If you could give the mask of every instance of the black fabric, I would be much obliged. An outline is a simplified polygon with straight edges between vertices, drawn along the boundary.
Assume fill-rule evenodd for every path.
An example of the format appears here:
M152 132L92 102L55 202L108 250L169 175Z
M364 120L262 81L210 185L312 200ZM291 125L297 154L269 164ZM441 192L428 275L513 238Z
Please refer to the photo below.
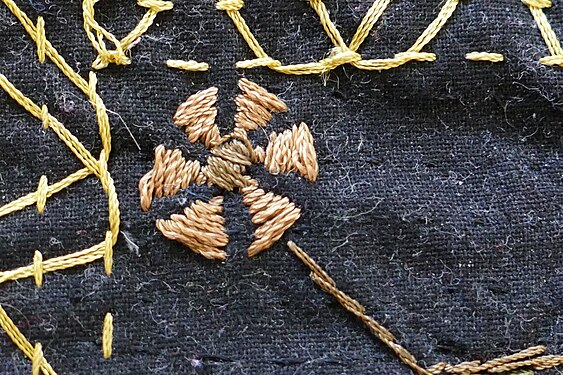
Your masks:
M122 233L115 251L114 275L105 277L102 262L46 275L43 287L38 290L31 279L1 285L0 302L30 342L42 342L46 358L61 374L267 374L411 373L376 338L310 281L306 268L286 250L285 243L293 239L324 267L343 290L355 297L424 364L494 358L537 344L547 345L550 353L563 353L563 193L562 68L541 66L538 59L549 54L529 10L520 1L464 1L436 38L424 49L438 54L434 63L413 63L385 72L365 72L346 65L323 77L279 75L267 69L235 70L234 62L253 57L227 15L214 9L213 0L175 1L175 9L161 14L133 51L130 67L110 67L98 73L100 93L111 113L113 151L109 165L121 201ZM216 85L220 91L218 123L223 131L232 128L237 79L244 76L283 97L291 111L275 117L266 132L283 130L303 120L311 127L320 165L319 181L311 184L294 175L272 177L259 167L251 170L265 188L293 199L303 210L303 217L276 246L252 260L244 255L254 228L238 193L226 193L225 205L229 240L227 263L209 262L156 232L154 219L167 217L197 199L221 192L197 187L171 198L157 200L148 214L139 210L138 179L151 169L155 146L179 147L187 158L204 161L208 151L192 143L170 120L177 106L195 91ZM48 258L69 253L101 241L107 226L107 204L99 182L91 177L48 200L45 215L39 216L34 206L0 220L1 269L30 264L36 248ZM18 21L0 4L0 71L35 101L48 104L52 112L97 155L101 147L91 106L51 63L38 64L35 48ZM82 167L50 130L46 129L2 92L0 96L0 202L4 204L35 190L42 173L53 182ZM332 46L306 1L248 1L242 13L270 56L288 63L320 60ZM44 15L47 37L73 67L85 77L95 56L82 27L81 2L74 0L17 1L32 19ZM434 0L394 1L360 50L364 57L388 57L409 47L437 14L442 2ZM121 38L131 30L146 10L129 1L103 1L96 6L98 21ZM346 39L350 38L370 4L361 0L325 1ZM3 332L0 336L0 374L30 373L30 363ZM115 316L114 355L109 361L101 356L101 330L104 314L109 311ZM165 59L205 60L212 67L208 73L188 73L165 68ZM463 55L473 51L501 52L508 61L497 64L468 62ZM561 3L545 11L558 36L563 36Z

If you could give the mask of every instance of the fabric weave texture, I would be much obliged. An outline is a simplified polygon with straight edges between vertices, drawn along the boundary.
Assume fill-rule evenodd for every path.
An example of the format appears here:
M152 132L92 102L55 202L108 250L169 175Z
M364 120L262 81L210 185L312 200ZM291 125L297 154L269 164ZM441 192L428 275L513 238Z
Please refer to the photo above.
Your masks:
M385 72L365 72L346 65L322 76L287 76L264 68L236 70L235 63L253 56L225 13L216 10L214 0L175 1L173 10L162 12L132 51L130 66L110 66L98 72L98 90L110 113L114 149L108 164L120 199L122 224L111 278L104 274L102 262L44 276L41 289L30 279L1 285L0 302L30 342L40 341L50 364L61 374L345 374L408 374L412 373L358 322L310 281L307 270L286 248L285 242L293 239L327 270L342 289L357 299L424 364L492 359L535 345L546 345L550 354L563 354L563 85L563 68L540 65L539 59L549 54L529 9L519 1L464 1L426 50L437 54L436 62L412 62ZM219 89L218 124L223 133L232 128L238 80L244 76L285 100L290 112L275 115L265 132L257 131L252 140L265 146L270 131L281 132L304 121L312 132L319 163L319 179L313 184L295 174L272 176L260 166L250 170L264 188L292 199L302 210L302 217L275 246L251 260L245 255L255 229L238 193L224 193L226 227L230 238L227 262L212 262L163 237L155 228L156 219L165 219L199 199L206 201L220 192L217 188L195 187L172 197L157 199L148 213L141 210L137 186L140 178L151 169L155 147L180 148L187 159L205 160L209 152L200 144L193 145L171 119L178 105L195 92L214 86ZM37 248L46 259L85 247L107 230L107 206L97 179L87 179L47 200L43 216L33 207L0 220L0 269L6 270L30 264ZM97 155L101 148L95 118L89 103L51 63L39 64L35 47L14 17L0 3L0 71L35 101L42 103ZM56 182L81 166L63 145L5 94L0 92L0 205L36 190L41 174ZM313 10L302 0L284 2L248 0L241 12L270 57L289 62L319 61L332 47ZM31 18L44 17L47 38L84 78L96 56L84 30L80 0L19 0L18 4ZM407 49L439 12L441 1L430 0L393 1L360 50L363 56L386 57ZM131 1L102 1L96 5L96 20L118 37L126 36L146 11ZM332 17L344 37L349 39L372 2L357 0L325 0ZM30 373L32 365L0 331L0 374ZM102 322L107 311L113 315L113 355L108 361L101 354ZM208 62L209 72L186 72L166 67L168 58ZM464 54L475 51L503 53L504 63L468 62ZM544 10L555 32L563 38L563 3ZM562 369L551 369L540 374L558 374Z

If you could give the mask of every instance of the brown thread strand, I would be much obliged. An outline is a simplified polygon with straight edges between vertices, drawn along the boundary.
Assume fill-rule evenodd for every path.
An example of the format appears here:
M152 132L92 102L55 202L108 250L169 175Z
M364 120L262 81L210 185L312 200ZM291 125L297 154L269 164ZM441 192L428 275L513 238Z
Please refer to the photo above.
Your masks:
M292 129L279 134L273 132L270 137L270 141L266 150L264 164L267 170L272 174L287 173L295 171L310 181L316 181L318 174L318 166L316 152L314 146L313 139L308 127L305 123L301 123L299 127L294 125Z
M385 328L378 323L372 318L365 314L365 309L361 304L338 289L333 281L321 268L314 260L294 243L290 241L288 244L289 249L306 265L310 268L312 280L326 292L334 297L343 307L361 320L370 330L375 335L397 355L403 362L420 375L430 375L430 373L419 365L413 355L400 345L396 343L393 335Z
M227 246L229 238L224 227L224 219L221 215L223 210L222 205L223 197L219 196L212 199L208 202L197 201L185 209L183 214L176 214L171 216L169 220L157 220L156 225L166 238L178 241L195 252L209 259L224 260L227 256L226 252L220 248Z
M184 128L187 135L191 143L195 143L199 140L203 142L207 148L211 148L219 143L220 139L219 128L215 125L215 121L217 114L217 110L216 105L218 88L212 87L192 95L183 103L179 106L173 118L175 124Z
M425 369L418 365L415 357L407 350L396 342L395 337L384 327L365 313L365 308L357 301L338 289L333 279L306 253L294 243L290 241L287 245L291 252L297 256L311 271L310 277L322 290L331 295L347 310L363 322L370 330L374 334L398 356L401 361L407 365L415 372L420 375L438 375L443 373L469 375L474 374L497 373L504 373L524 368L531 368L539 371L563 365L563 356L555 355L547 355L535 357L544 354L545 346L537 346L531 347L514 354L501 357L482 363L478 361L465 362L455 365L444 362L438 363Z
M186 161L183 157L180 150L166 150L164 146L160 145L155 149L155 159L153 169L140 179L139 184L139 188L141 200L141 207L145 212L151 207L153 197L173 196L180 190L185 189L192 183L201 184L205 183L205 178L198 161Z
M262 190L253 185L241 189L243 199L243 203L249 207L249 211L252 216L252 222L259 226L255 232L255 239L248 249L248 255L252 257L269 248L295 223L300 216L301 210L286 198L277 196L272 193L267 194Z

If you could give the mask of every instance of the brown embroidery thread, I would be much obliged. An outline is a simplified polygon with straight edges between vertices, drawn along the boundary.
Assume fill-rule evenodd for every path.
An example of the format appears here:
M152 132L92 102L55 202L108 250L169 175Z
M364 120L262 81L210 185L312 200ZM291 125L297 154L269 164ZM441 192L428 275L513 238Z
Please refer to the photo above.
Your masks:
M321 289L332 296L348 311L354 315L366 325L372 333L376 336L398 356L400 360L408 366L416 373L420 375L438 375L443 373L468 375L490 373L504 373L523 368L531 368L535 370L543 370L555 367L563 364L563 356L555 355L542 355L545 350L544 346L531 347L515 354L491 360L483 363L479 361L465 362L455 365L444 362L438 363L426 369L420 366L414 356L405 348L396 342L395 337L383 326L366 314L365 308L357 301L338 289L333 279L306 253L298 246L290 240L287 245L291 252L295 255L311 270L310 277Z
M201 141L211 153L204 166L197 161L186 161L179 150L167 150L162 146L157 147L153 169L140 179L139 186L142 210L149 210L153 198L173 195L193 183L214 185L228 191L239 190L243 195L243 203L249 207L253 223L259 226L255 232L255 239L249 247L248 256L254 256L272 246L300 217L300 209L287 198L260 189L256 180L247 175L247 166L258 163L265 163L267 169L273 173L298 172L310 181L315 181L318 174L318 166L312 136L306 124L302 124L280 134L272 133L267 151L260 147L254 147L248 137L247 132L265 126L272 118L272 113L287 111L287 105L277 97L258 85L242 78L238 83L241 93L234 99L237 106L234 131L222 137L215 122L217 114L216 104L218 90L213 87L190 96L178 109L173 119L175 124L183 128L191 143ZM185 209L182 215L172 215L170 219L157 221L157 227L165 237L176 240L206 258L224 260L227 255L222 248L229 242L224 226L224 219L220 216L223 197L215 197L207 203L198 201Z
M176 214L171 216L169 220L157 220L156 225L166 238L178 241L195 252L200 254L208 259L222 260L226 259L227 254L222 248L228 244L229 238L225 231L224 224L225 221L222 215L223 209L222 205L223 197L218 196L212 199L208 202L197 201L185 209L183 215Z

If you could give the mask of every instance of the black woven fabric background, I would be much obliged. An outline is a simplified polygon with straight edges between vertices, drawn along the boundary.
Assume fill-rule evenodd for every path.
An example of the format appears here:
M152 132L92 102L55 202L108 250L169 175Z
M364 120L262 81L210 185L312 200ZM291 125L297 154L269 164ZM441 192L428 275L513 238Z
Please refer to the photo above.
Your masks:
M176 1L174 10L161 14L133 51L130 67L110 67L98 73L100 93L111 113L113 151L109 166L119 194L122 217L122 235L115 250L113 277L105 277L102 262L45 276L44 286L38 290L31 279L1 285L0 302L31 342L42 342L46 358L60 374L341 374L346 373L407 374L411 372L358 322L310 281L306 268L286 250L286 240L293 239L323 265L342 289L356 298L424 364L494 358L537 344L547 345L552 354L563 354L563 187L562 69L539 65L538 59L549 54L529 10L518 1L465 1L437 37L424 49L438 54L435 63L411 63L387 72L363 72L347 65L325 76L285 76L266 69L235 70L234 62L253 57L227 15L214 9L214 0ZM213 86L220 88L219 125L224 132L232 127L237 80L244 75L286 100L291 112L276 116L266 132L283 130L305 120L314 135L320 169L319 180L312 185L295 175L270 177L261 167L251 170L265 188L292 198L303 210L303 216L278 244L253 260L244 255L254 228L238 194L226 194L225 207L230 240L227 263L212 263L158 234L153 221L181 211L188 203L217 194L217 190L197 187L172 198L157 200L148 214L140 211L137 183L151 168L156 145L181 148L187 158L203 161L207 154L202 145L193 145L170 120L177 106L196 91ZM0 220L0 263L2 271L31 263L36 248L47 258L72 252L101 241L108 226L105 198L98 181L91 177L48 200L45 215L39 216L34 206ZM92 106L51 63L38 64L35 46L15 18L0 3L0 72L37 102L44 103L96 155L101 148ZM4 93L0 93L0 204L35 190L42 173L55 182L82 166L57 138ZM242 13L269 54L289 64L321 59L331 46L313 10L303 1L248 1ZM95 56L82 27L81 1L74 0L17 1L31 18L45 17L47 37L71 65L85 77ZM360 51L366 57L387 57L407 49L439 12L440 0L404 0L393 2ZM102 1L96 8L98 21L121 38L131 30L146 10L129 1ZM371 2L360 0L325 1L346 39L350 38ZM0 374L30 374L30 363L2 331L0 335ZM101 356L101 326L107 311L115 315L114 356L108 361ZM165 68L166 59L192 59L209 62L211 69L208 73L188 73ZM507 62L498 64L467 62L463 55L473 51L504 52ZM558 35L563 37L563 7L558 2L546 13Z

